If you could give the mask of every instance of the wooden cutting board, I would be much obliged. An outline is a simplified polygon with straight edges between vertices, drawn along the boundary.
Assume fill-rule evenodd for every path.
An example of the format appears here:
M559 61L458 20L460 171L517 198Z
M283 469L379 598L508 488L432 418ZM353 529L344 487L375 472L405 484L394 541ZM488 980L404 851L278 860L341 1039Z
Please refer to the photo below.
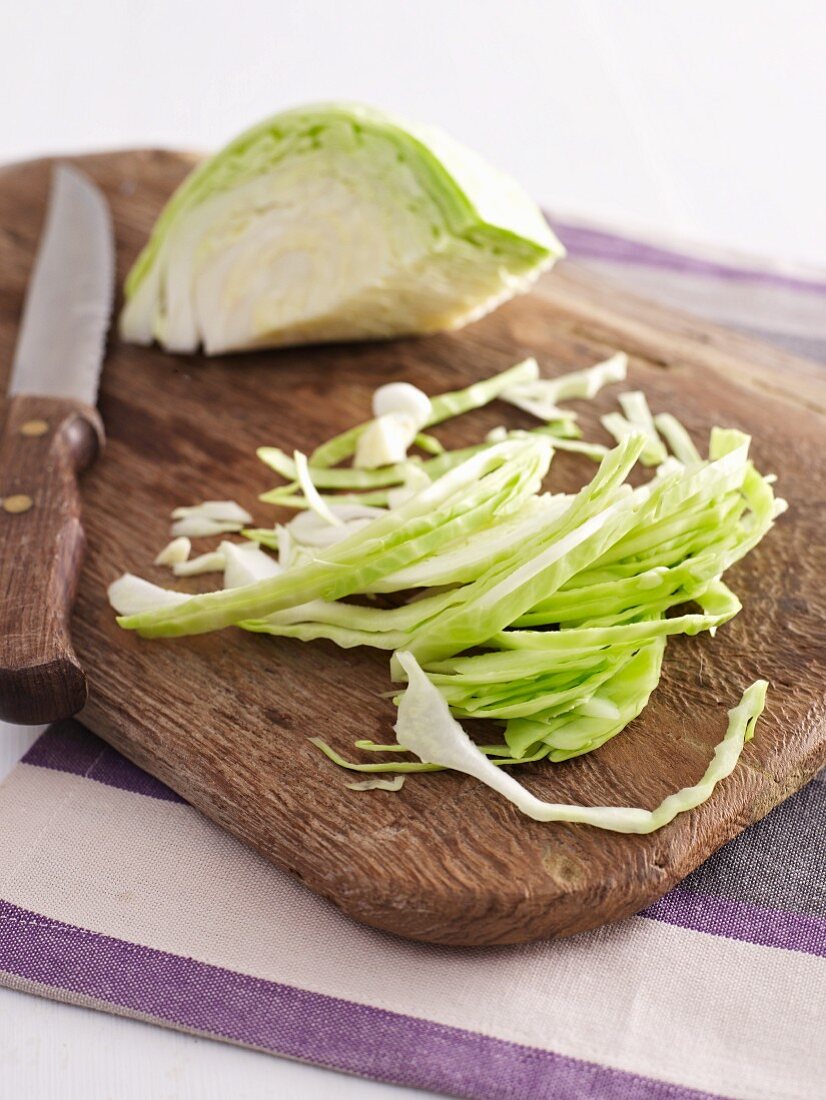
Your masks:
M105 453L83 485L89 546L74 622L77 650L89 673L91 695L82 717L89 727L223 826L358 920L411 938L448 944L498 944L571 934L631 914L660 896L708 855L803 784L826 758L826 453L826 382L815 365L647 304L564 263L535 290L460 333L384 344L274 351L209 361L125 346L113 338L103 377L100 409L109 435ZM475 780L447 773L412 776L399 794L350 792L343 775L306 740L318 734L349 755L357 737L388 741L395 709L381 694L389 689L387 655L248 635L232 630L211 636L151 642L120 631L106 602L105 586L125 569L166 584L170 574L149 564L167 540L171 508L207 498L236 498L266 524L276 515L256 500L275 480L254 456L259 444L306 449L366 417L375 386L403 378L433 393L467 384L534 353L547 374L589 365L619 347L631 356L630 383L645 389L655 411L674 411L701 442L713 423L752 431L759 468L776 472L791 509L754 553L726 577L744 600L745 610L716 636L669 641L662 682L641 718L596 753L561 765L534 764L519 771L535 793L552 801L655 806L668 792L698 780L726 726L726 711L758 675L771 681L767 710L738 767L706 804L649 837L621 836L581 826L535 823ZM111 201L117 229L120 283L163 202L193 163L188 156L165 152L128 152L71 159L99 182ZM47 193L50 163L40 160L0 172L0 370L7 371ZM438 433L453 445L473 442L497 423L529 424L500 405L454 422ZM594 470L586 460L559 454L550 481L558 490L575 488ZM579 407L590 438L603 438L596 417L616 402L611 393Z

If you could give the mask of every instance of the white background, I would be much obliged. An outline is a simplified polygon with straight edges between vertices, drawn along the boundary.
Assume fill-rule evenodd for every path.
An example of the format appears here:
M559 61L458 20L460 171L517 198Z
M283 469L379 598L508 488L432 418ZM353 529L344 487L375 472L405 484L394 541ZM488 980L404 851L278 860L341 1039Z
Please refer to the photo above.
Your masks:
M444 127L519 178L542 203L556 210L819 265L826 261L826 10L823 0L504 0L294 0L16 0L0 0L0 163L33 155L143 145L212 149L260 117L298 102L332 98L360 99ZM416 1095L110 1017L0 990L0 1098L122 1098L338 1098ZM0 777L25 748L32 735L0 728Z
M4 46L0 78L0 160L41 153L145 144L214 148L259 118L291 104L327 98L356 98L443 126L516 176L552 209L636 221L693 237L791 259L822 263L826 257L826 5L820 0L419 0L38 0L0 0L0 32Z

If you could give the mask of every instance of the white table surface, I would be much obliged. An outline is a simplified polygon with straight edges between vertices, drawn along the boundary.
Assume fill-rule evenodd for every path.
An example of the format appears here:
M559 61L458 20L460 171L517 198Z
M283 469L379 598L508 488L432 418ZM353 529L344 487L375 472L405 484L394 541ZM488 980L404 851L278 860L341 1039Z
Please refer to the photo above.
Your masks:
M380 0L79 0L63 5L50 0L5 0L2 6L4 56L0 76L0 162L47 153L147 145L212 149L260 117L294 103L333 98L361 99L442 126L512 172L548 207L820 265L826 258L826 155L821 137L826 90L826 9L821 0L695 0L691 5L649 0L423 0L411 4ZM387 1098L415 1094L113 1017L0 989L0 1100L248 1098ZM6 774L33 738L31 732L0 726L0 778Z

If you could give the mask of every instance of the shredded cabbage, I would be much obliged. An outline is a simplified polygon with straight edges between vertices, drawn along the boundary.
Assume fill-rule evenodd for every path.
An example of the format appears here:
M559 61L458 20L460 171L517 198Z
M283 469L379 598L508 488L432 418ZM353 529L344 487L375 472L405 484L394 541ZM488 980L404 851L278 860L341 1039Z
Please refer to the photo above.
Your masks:
M186 594L170 590L153 584L128 572L110 584L107 590L107 595L111 605L119 615L137 615L142 613L167 607L174 607L186 602L190 597Z
M200 575L208 573L222 571L224 567L224 554L220 551L207 552L189 560L175 564L173 568L174 575L180 577Z
M431 484L406 503L325 551L325 555L277 577L240 590L194 596L172 613L158 612L123 618L119 624L150 637L201 633L238 623L252 615L262 616L315 599L335 600L364 590L393 571L427 557L438 547L481 528L506 509L516 510L523 501L535 494L550 464L551 448L542 437L507 442L481 450Z
M378 789L389 791L400 791L405 781L405 775L398 775L391 779L375 778L354 782L344 784L348 789L358 791L366 791Z
M173 524L170 533L177 538L208 537L219 534L240 532L244 525L252 522L252 516L234 501L208 501L196 506L178 507L172 513Z
M727 732L716 748L712 762L698 783L670 795L653 810L630 807L604 806L592 807L551 803L540 800L515 779L492 764L473 742L451 714L448 705L423 671L411 653L399 652L396 657L408 680L408 687L400 701L395 729L399 744L424 762L472 775L505 797L522 812L535 820L577 822L617 832L644 834L652 832L669 823L680 813L698 806L708 798L716 785L733 771L745 743L753 736L754 726L764 707L767 683L759 679L745 691L739 704L730 710Z
M222 534L237 533L243 529L243 521L225 521L217 520L207 517L193 516L177 519L171 526L171 534L175 537L204 538Z
M186 562L189 557L191 550L191 542L189 538L185 537L178 537L169 542L158 554L154 560L154 564L159 565L167 565L172 566Z
M416 424L417 428L424 428L430 421L432 406L429 397L417 387L405 382L385 384L377 389L373 395L372 406L374 416L378 418L384 415L403 415L408 417Z
M625 380L627 371L627 356L619 351L604 361L582 371L573 372L551 379L539 379L517 383L504 391L501 395L505 401L545 421L550 421L572 415L557 407L557 402L577 398L593 398L604 385Z
M441 394L431 399L431 411L425 426L430 427L487 405L500 396L510 387L526 381L532 381L539 377L539 369L535 358L529 358L488 379L477 382L461 390ZM368 425L362 424L344 432L316 448L311 457L311 465L315 468L334 466L353 455L359 437Z
M339 526L343 523L322 498L314 485L309 472L307 458L302 452L295 451L293 456L296 472L296 478L310 509L326 522L333 526Z
M552 380L543 391L532 360L463 390L433 398L397 382L377 391L373 409L378 418L319 447L310 458L264 447L259 456L290 483L261 498L298 509L289 523L245 530L246 544L223 542L217 550L173 567L179 575L223 568L223 590L194 596L166 590L127 574L109 589L121 625L150 637L195 634L234 624L247 631L309 641L327 639L342 647L368 646L391 654L391 678L410 681L399 705L398 744L355 743L372 760L349 760L319 738L312 740L333 762L356 772L405 774L456 766L480 777L538 819L581 821L623 831L648 832L702 801L731 769L762 708L766 685L758 680L732 711L729 730L701 782L666 799L658 809L546 806L500 771L536 760L559 762L596 750L641 713L658 683L669 637L713 633L742 609L722 575L758 543L787 506L749 460L749 437L736 430L714 428L704 460L681 424L667 413L653 416L641 391L620 395L623 412L606 416L620 443L612 450L587 442L567 415L530 431L496 430L485 442L423 459L406 457L373 470L337 464L355 456L372 423L409 412L417 426L439 422L527 386L548 414L552 401L590 395L625 376L625 356L615 356L596 367ZM554 451L575 448L600 462L595 475L574 495L541 491ZM239 515L224 501L180 513L179 522L234 523ZM460 729L457 717L495 722L499 740L476 747ZM627 478L638 461L656 468L649 480L633 489Z
M252 522L252 516L244 509L234 501L207 501L195 506L179 507L173 510L172 519L181 519L193 517L209 519L219 522L230 522L243 524Z
M416 438L417 430L416 423L404 414L386 414L373 420L359 438L353 463L355 468L374 469L392 464L405 462L408 450Z
M701 462L702 458L685 427L670 413L657 414L653 419L656 428L676 458L685 465L693 465Z
M373 469L392 464L405 462L409 447L418 440L425 443L425 448L439 454L442 450L437 441L435 447L430 444L430 437L420 437L420 429L427 425L432 412L431 401L421 390L407 383L392 383L378 388L373 397L373 410L376 418L365 426L357 441L353 464L355 468Z

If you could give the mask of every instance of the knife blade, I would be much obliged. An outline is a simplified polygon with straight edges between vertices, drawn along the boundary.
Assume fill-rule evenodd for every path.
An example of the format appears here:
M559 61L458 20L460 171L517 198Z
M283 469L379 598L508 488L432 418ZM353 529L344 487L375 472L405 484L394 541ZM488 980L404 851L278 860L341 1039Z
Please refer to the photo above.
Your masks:
M86 679L71 643L69 624L85 542L80 516L79 474L93 461L103 443L103 428L95 406L113 297L114 243L110 214L103 195L83 173L63 164L55 170L44 228L25 300L11 374L5 424L0 444L0 718L23 723L44 723L68 716L83 708L87 695Z
M111 312L114 281L114 249L111 220L106 202L99 190L78 170L62 165L56 168L43 234L25 301L8 390L10 395L21 393L73 398L92 406L96 403L105 339Z

